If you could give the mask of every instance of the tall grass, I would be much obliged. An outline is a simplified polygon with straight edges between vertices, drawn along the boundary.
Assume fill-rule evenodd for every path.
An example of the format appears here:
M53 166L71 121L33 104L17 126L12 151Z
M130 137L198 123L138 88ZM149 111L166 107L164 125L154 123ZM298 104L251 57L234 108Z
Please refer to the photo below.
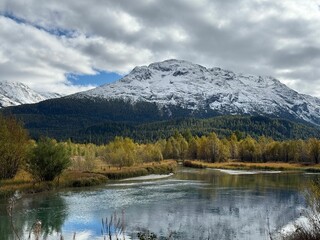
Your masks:
M16 228L15 227L13 219L14 212L14 208L17 200L19 197L18 193L15 193L10 199L9 197L7 208L7 213L9 217L10 221L10 226L12 230L15 237L19 240L21 240L21 239Z
M116 212L113 213L110 218L102 219L101 231L101 235L104 236L104 240L125 240L125 230L124 215L124 211L122 211L122 217L119 217Z
M296 230L289 235L283 236L283 240L320 240L320 178L316 178L318 179L313 180L311 184L308 186L308 190L306 192L306 197L309 207L309 209L305 212L305 216L307 220L304 224L300 223L295 225Z
M112 179L114 180L128 178L142 176L153 174L168 174L176 171L177 166L177 162L172 160L168 160L168 161L157 162L151 163L147 163L135 166L129 167L118 168L114 167L102 167L98 173L104 175L108 177L108 179Z

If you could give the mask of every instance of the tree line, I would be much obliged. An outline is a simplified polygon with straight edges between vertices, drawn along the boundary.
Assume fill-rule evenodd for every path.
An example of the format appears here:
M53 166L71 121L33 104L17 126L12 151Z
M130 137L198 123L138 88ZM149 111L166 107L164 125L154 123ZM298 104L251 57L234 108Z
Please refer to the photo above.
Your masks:
M159 140L152 143L139 143L128 137L117 137L112 141L107 144L102 145L86 144L72 144L75 146L89 146L91 149L95 147L95 154L108 163L120 167L127 166L131 166L138 163L160 161L164 159L174 159L178 160L195 159L211 162L222 162L230 160L234 160L248 162L281 162L304 163L313 163L318 164L320 161L320 140L316 138L277 141L269 137L262 136L254 138L249 135L245 137L237 133L233 133L228 137L221 138L214 132L209 133L208 135L198 136L192 134L190 130L186 130L182 132L175 131L173 135L168 138Z
M84 170L91 171L94 167L94 160L98 158L105 162L111 166L116 166L120 168L146 162L151 162L160 161L164 159L197 159L209 162L221 162L231 160L229 159L248 162L288 162L313 163L318 164L320 160L320 141L316 138L277 141L269 137L262 136L255 138L248 135L244 136L236 132L227 137L220 137L214 132L201 136L193 135L189 129L182 132L175 131L173 135L167 138L158 140L151 143L139 143L128 137L117 137L112 141L107 144L97 145L91 143L85 144L76 144L71 141L61 142L48 138L40 138L37 142L30 139L27 132L17 120L13 118L0 116L0 179L6 179L14 177L20 168L25 169L33 175L35 179L50 181L61 174L63 170L69 167L79 170Z
M206 136L202 136L200 137L191 135L190 131L187 131L183 134L176 132L173 136L166 140L162 140L158 141L165 147L163 152L164 158L183 159L197 159L212 162L222 162L232 159L247 162L288 162L313 163L318 164L320 160L320 140L315 138L310 138L306 140L292 140L276 141L269 137L261 136L256 139L250 136L240 139L234 132L228 138L219 138L216 133L213 132Z

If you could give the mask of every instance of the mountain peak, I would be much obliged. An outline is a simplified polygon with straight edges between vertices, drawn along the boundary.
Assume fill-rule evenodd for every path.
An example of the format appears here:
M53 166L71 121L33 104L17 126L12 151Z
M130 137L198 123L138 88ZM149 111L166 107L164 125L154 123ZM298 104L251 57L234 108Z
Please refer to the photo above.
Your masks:
M81 98L122 99L133 103L140 102L149 102L156 103L160 109L166 109L172 106L176 106L194 112L196 111L213 112L218 115L225 114L255 114L279 117L285 117L289 116L294 119L320 125L320 100L317 98L301 94L289 88L273 77L267 77L244 74L238 74L231 71L216 67L208 68L183 60L170 59L160 62L153 63L148 66L135 67L130 73L118 81L113 83L104 85L91 90L73 95L70 97Z
M196 69L202 69L202 71L207 70L206 68L200 65L194 64L184 60L170 59L160 62L156 62L151 64L147 66L143 66L135 67L129 74L122 79L120 81L124 80L128 80L127 76L134 77L138 80L149 79L150 79L153 74L154 76L154 73L159 73L160 71L162 76L167 75L171 75L174 77L181 75L187 74L189 71L193 71Z
M170 71L175 70L178 68L194 68L197 66L204 68L204 67L201 66L184 60L170 59L168 60L167 60L160 62L153 63L148 66L148 68L150 68L162 71Z
M61 95L60 94L52 93L40 93L35 91L30 88L25 84L20 82L8 81L0 81L0 108L3 107L14 106L23 104L27 104L36 103L48 99L52 98L61 97Z

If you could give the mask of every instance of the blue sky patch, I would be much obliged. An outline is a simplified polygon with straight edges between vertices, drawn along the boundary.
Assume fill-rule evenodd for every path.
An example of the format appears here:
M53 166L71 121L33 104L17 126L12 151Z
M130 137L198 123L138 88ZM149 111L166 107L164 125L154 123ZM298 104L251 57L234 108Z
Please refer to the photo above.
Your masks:
M30 22L23 18L17 16L12 13L7 11L8 12L0 12L0 17L1 15L3 16L14 21L19 24L24 24L32 26L40 30L42 30L47 32L50 34L61 37L62 36L68 37L69 38L74 36L76 32L77 31L67 29L59 28L47 28L34 23Z
M73 84L78 85L94 85L99 86L108 83L114 82L119 79L123 77L122 76L116 73L111 72L99 71L98 74L94 75L74 75L72 74L67 77L69 81Z

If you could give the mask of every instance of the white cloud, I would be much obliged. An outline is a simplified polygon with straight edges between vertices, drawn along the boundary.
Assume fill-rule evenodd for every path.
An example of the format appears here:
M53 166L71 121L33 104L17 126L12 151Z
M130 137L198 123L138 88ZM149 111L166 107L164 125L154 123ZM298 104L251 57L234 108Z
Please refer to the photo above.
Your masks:
M100 37L99 36L87 37L83 35L80 35L74 38L63 38L63 42L71 48L76 49L83 55L91 59L92 65L95 69L98 69L115 72L122 74L126 73L135 66L134 63L137 62L141 63L146 61L148 62L152 55L150 51L146 49L137 48L121 42L117 42Z
M319 96L320 77L318 69L320 56L320 12L318 6L320 2L309 0L301 2L288 0L279 1L273 0L241 0L237 1L179 0L148 1L142 0L131 1L127 0L121 1L116 0L104 1L98 0L86 1L82 0L54 1L28 0L30 1L6 0L0 2L0 10L4 16L0 17L0 72L4 80L23 81L39 88L54 89L65 92L78 91L78 87L70 85L65 76L70 73L85 74L94 74L95 70L100 70L125 74L137 65L143 65L173 57L187 60L207 66L220 66L234 71L265 75L273 75L301 92ZM7 15L19 18L12 21Z
M95 73L92 68L90 58L82 54L78 51L67 46L57 36L49 34L45 31L23 23L18 23L10 19L4 17L0 17L0 37L2 40L0 47L0 55L4 56L0 64L1 80L20 81L25 83L37 90L44 90L41 88L46 88L51 91L52 86L61 85L65 90L68 83L65 76L66 73L91 74ZM68 93L68 90L63 92Z

